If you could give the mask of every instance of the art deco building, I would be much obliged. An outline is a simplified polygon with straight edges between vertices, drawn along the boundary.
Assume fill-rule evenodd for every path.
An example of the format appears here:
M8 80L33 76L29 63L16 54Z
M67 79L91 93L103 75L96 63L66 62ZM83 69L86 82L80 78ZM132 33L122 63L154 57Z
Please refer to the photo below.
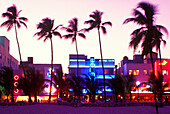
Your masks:
M10 54L10 41L4 36L0 36L0 67L6 66L11 67L14 69L18 69L18 60L17 60L11 55Z

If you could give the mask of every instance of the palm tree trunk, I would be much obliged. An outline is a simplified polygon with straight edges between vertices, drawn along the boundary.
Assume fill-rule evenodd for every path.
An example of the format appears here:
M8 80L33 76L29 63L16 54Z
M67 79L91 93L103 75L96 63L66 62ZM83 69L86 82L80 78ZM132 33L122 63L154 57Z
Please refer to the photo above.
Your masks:
M16 36L16 39L18 47L19 55L20 59L20 63L24 73L24 77L25 75L26 77L24 67L22 61L20 49L19 41L18 40L17 31L16 24L14 24Z
M8 100L8 96L10 95L7 95L7 105L9 101Z
M152 54L152 50L150 50L150 56L152 65L152 69L153 73L152 71L153 78L153 82L154 94L155 105L156 109L156 113L158 114L159 112L158 113L158 108L156 96L156 87L155 89L156 85L155 80L154 68L154 64Z
M34 102L37 103L37 93L35 93L34 96Z
M14 102L14 91L12 91L11 94L11 102Z
M78 52L77 39L75 39L76 50L77 54L77 76L79 76L79 62L78 59L79 61Z
M63 97L62 90L60 87L60 97L62 98Z
M51 44L51 74L50 87L49 100L49 104L51 101L51 92L52 84L53 70L53 47L52 38L50 38Z
M31 94L27 95L29 96L29 98L28 102L32 102L31 98Z
M159 46L159 51L160 63L161 73L160 77L161 76L160 80L161 78L160 82L161 80L161 88L160 86L161 89L160 94L161 106L162 108L163 106L162 99L163 91L162 84L163 80L162 67L162 63L161 65L162 61L161 58L162 60L161 55L161 50Z
M98 27L99 42L100 47L101 61L103 73L103 77L104 91L104 100L106 104L106 96L105 83L105 77L104 66L103 61L102 48L101 44L100 31Z

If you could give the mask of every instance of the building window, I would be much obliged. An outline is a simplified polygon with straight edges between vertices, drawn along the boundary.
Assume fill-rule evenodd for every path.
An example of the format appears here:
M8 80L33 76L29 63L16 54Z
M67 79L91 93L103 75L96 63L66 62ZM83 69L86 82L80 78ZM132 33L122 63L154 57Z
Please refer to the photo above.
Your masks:
M132 70L129 70L129 75L133 74L132 73Z
M133 75L139 75L139 70L133 70Z
M162 70L163 75L168 76L168 70Z
M147 75L147 70L143 70L144 75Z
M104 73L107 74L108 74L108 69L104 69Z
M135 75L139 75L139 70L129 70L129 75L133 75L131 74Z

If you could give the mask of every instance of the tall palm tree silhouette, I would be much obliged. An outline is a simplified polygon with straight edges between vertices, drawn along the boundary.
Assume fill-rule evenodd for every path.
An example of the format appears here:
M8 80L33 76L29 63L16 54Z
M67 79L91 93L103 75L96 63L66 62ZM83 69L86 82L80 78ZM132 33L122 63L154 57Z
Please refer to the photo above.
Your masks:
M155 24L155 16L157 13L157 7L147 2L141 2L136 6L138 7L134 9L133 12L134 17L132 18L128 18L124 21L124 25L125 24L129 22L133 22L139 24L137 25L141 25L141 27L135 30L131 33L132 38L130 43L130 47L133 47L135 52L137 48L140 44L142 42L141 46L142 48L142 54L143 56L148 54L149 53L150 53L151 63L152 63L153 77L153 82L155 86L154 69L154 63L152 55L152 49L155 47L157 47L157 49L160 49L160 41L162 41L162 30L166 33L167 33L167 29L164 26L158 25ZM154 97L155 101L156 111L158 114L158 109L156 97L156 89L154 89ZM139 10L140 9L142 10Z
M25 71L23 66L22 63L22 59L21 54L20 47L18 39L17 31L17 27L20 28L22 23L27 29L27 25L24 23L28 21L29 20L25 17L19 17L19 15L22 10L18 11L16 6L14 5L12 6L8 8L7 7L7 12L3 13L2 15L3 19L5 16L7 19L7 21L3 22L0 27L4 27L3 26L7 27L7 31L10 31L13 26L14 26L15 29L16 39L18 47L19 55L20 59L20 63L23 69L24 74L25 76Z
M72 39L72 43L75 42L76 49L77 55L77 77L79 75L78 70L79 72L79 67L78 56L78 52L77 39L77 35L80 37L85 38L86 38L86 37L83 32L84 29L78 30L78 19L77 18L73 18L73 19L69 21L69 23L68 27L63 27L63 29L64 29L70 34L64 35L62 36L66 39L71 38Z
M13 73L13 69L10 67L5 67L5 66L1 68L0 71L0 90L3 94L7 96L7 104L8 102L8 97L11 93L11 102L14 102L14 93L13 95L14 91L14 82Z
M50 39L51 45L51 78L50 87L49 100L49 104L51 100L51 93L52 81L53 75L52 77L53 73L53 47L52 36L55 35L53 36L57 36L61 38L62 38L61 34L56 30L62 25L59 25L53 29L54 24L54 20L52 20L49 18L45 18L41 20L43 21L38 24L37 25L37 29L40 29L40 31L34 34L35 37L35 35L39 36L38 40L39 40L44 37L44 42L48 39Z
M107 32L105 26L105 25L109 25L112 26L112 23L110 21L106 22L104 22L102 23L101 17L102 19L103 12L101 12L97 10L95 11L93 11L92 14L89 15L90 18L93 18L87 21L85 21L85 24L90 24L90 27L85 30L88 31L89 31L95 28L97 28L98 32L99 40L100 49L101 59L102 68L103 72L104 84L104 100L106 103L106 96L105 83L105 79L104 66L103 62L102 47L101 43L100 30L101 27L103 34L106 34Z
M168 30L164 27L160 25L155 25L158 27L156 28L155 29L156 33L155 31L155 38L153 42L153 46L154 44L156 48L156 51L160 52L159 53L160 63L162 63L161 50L161 42L163 42L164 46L166 45L166 41L162 38L163 34L161 32L161 28L167 35L168 37ZM163 88L161 87L163 86L161 82L160 87L161 86L160 88L162 88L160 92L161 99L160 97L161 104L161 108L163 106L162 99L163 92ZM161 71L159 76L158 74L158 76L159 78L162 83L163 81L163 77L162 68L162 64L160 64Z

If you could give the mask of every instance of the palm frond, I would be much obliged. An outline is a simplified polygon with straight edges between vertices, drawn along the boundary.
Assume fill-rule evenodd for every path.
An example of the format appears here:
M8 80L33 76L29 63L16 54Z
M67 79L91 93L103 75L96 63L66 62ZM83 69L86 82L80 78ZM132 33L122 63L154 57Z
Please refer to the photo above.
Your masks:
M72 29L68 28L67 27L66 32L73 33L74 31Z
M8 8L7 7L7 11L12 13L14 17L17 17L17 9L15 5L12 6Z
M166 33L167 34L167 38L169 34L167 28L161 25L156 25L156 28L160 31L162 31Z
M10 31L13 26L13 24L8 24L7 31Z
M112 26L112 23L110 22L105 22L101 24L104 25L108 25Z
M54 28L54 31L60 27L64 25L61 24L59 25L58 26Z
M7 26L7 28L10 24L14 24L12 22L12 20L8 20L4 22L3 22L0 27Z
M134 15L136 19L135 22L136 23L140 25L143 25L147 23L147 19L146 18L142 13L143 12L141 12L136 9L133 10L133 15Z
M53 35L49 34L45 36L44 42L49 38L50 39L53 37L51 36Z
M27 26L25 22L22 21L18 21L22 24L27 28Z
M156 13L157 14L158 11L156 6L153 5L147 2L140 2L137 7L138 8L140 8L144 10L145 14L148 19L153 19L153 17Z
M17 20L16 24L19 29L21 26L19 22Z
M134 50L135 52L139 44L142 40L146 33L146 31L140 31L142 32L138 31L140 29L137 29L136 32L132 32L136 34L132 34L132 36L131 40L129 44L129 46L134 48Z
M3 18L6 17L9 19L13 19L13 15L11 13L5 12L7 13L3 13L2 16Z
M94 20L90 19L92 20L85 21L84 24L90 24L94 23Z
M24 17L20 17L17 19L24 21L26 21L27 23L28 19L29 18Z
M79 36L83 38L87 38L86 37L83 33L78 33Z
M53 34L56 36L60 36L58 37L62 38L61 34L58 32L54 31Z
M17 17L19 14L19 13L23 10L21 10L17 12Z
M122 23L125 24L126 24L130 22L135 22L137 20L134 18L128 18Z
M71 34L66 34L68 35L64 35L62 36L66 39L71 38L75 35Z
M103 26L101 26L101 27L103 34L106 34L107 32L105 27Z

